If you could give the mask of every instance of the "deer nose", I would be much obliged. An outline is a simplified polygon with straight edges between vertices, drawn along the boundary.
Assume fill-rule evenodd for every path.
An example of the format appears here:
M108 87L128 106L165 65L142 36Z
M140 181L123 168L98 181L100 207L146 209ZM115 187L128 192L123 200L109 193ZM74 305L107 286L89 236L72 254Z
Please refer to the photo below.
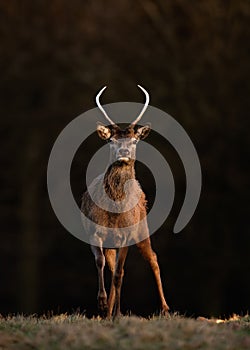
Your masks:
M128 156L129 154L129 150L125 148L121 148L119 151L119 154L124 157Z

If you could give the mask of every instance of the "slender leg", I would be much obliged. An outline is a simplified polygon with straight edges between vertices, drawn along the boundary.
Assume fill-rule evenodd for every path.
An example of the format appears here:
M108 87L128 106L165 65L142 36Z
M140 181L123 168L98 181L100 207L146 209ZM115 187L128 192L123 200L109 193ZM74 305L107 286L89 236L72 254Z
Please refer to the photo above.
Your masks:
M163 314L167 314L169 309L165 299L160 275L160 271L157 259L157 257L156 253L152 250L151 243L149 238L147 238L147 239L137 244L137 246L139 250L142 255L149 263L154 275L156 282L159 295L161 303L161 307L162 311Z
M109 268L111 272L111 283L109 296L108 301L108 311L107 316L109 319L112 315L115 299L115 293L114 278L116 259L116 250L114 249L106 249L105 252L105 257Z
M125 262L128 250L128 247L124 247L119 249L117 259L116 267L114 277L115 294L115 298L114 313L113 318L119 317L121 315L120 308L120 298L121 288L124 271L123 267Z
M98 279L99 287L97 301L98 299L98 308L102 317L106 317L107 311L107 295L105 290L104 281L104 273L105 259L102 248L94 246L91 246L92 251L95 257L95 260L98 272Z

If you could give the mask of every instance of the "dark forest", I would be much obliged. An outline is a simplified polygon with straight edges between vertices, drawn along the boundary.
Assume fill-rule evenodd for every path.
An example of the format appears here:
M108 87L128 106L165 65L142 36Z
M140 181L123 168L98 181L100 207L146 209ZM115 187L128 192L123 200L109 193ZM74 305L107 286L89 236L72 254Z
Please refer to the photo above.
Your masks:
M125 101L144 102L136 84L146 87L151 96L150 104L170 114L182 125L192 140L199 156L202 172L202 190L199 204L193 218L181 233L173 234L173 227L185 194L185 176L180 159L172 147L163 142L157 133L152 132L147 141L163 153L170 165L175 178L176 194L173 208L166 222L152 237L152 245L158 256L165 293L172 310L188 315L227 316L234 313L245 314L249 309L250 284L249 179L250 175L249 160L250 140L249 133L250 87L250 2L246 0L232 1L213 0L207 1L167 1L160 0L82 1L78 0L20 1L0 1L1 133L1 177L0 314L18 313L37 314L81 311L88 316L97 314L96 296L97 290L97 276L95 264L89 245L77 239L67 232L57 219L50 204L47 189L47 165L50 152L57 137L63 128L78 115L96 107L94 97L103 85L108 85L108 91L103 98L104 103ZM159 310L159 302L151 270L135 248L131 246L126 263L122 297L122 311L144 316L151 315ZM89 154L83 154L81 146L72 163L71 182L74 195L79 204L84 188L82 165L102 143L94 133L88 140ZM149 207L154 194L151 176L138 166L138 176L149 199Z

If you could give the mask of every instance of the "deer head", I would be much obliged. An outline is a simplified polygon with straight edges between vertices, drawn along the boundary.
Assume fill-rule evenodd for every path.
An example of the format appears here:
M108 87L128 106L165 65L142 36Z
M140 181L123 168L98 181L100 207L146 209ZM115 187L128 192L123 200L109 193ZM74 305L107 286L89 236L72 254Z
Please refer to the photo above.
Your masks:
M102 93L106 88L106 86L100 90L96 97L96 101L97 105L103 114L110 124L110 126L106 126L98 121L97 128L97 132L100 138L109 142L110 146L110 159L111 163L118 162L122 164L127 164L131 162L134 162L136 154L136 146L139 140L145 139L148 135L151 129L150 124L146 124L145 126L141 127L136 126L142 117L148 106L149 102L149 95L145 89L139 85L138 86L144 93L146 97L146 101L139 115L129 126L124 129L122 129L115 123L111 120L104 109L101 105L99 99Z

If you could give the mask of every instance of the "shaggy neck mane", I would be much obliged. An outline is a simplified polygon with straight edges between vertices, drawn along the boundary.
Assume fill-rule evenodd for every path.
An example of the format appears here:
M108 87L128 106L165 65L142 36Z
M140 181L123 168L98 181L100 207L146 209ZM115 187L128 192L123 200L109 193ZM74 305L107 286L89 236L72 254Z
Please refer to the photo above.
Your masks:
M121 200L125 197L124 186L126 182L127 181L131 179L135 179L135 175L134 162L130 161L132 162L129 164L118 164L114 163L108 167L104 177L104 184L106 192L111 199L114 200Z

